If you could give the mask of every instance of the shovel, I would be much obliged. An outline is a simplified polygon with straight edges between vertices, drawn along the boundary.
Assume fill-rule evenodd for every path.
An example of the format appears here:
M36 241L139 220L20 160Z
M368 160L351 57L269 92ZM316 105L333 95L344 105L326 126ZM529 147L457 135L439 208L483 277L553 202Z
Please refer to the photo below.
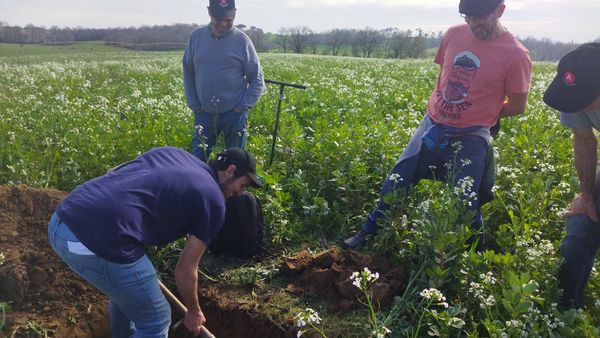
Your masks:
M168 300L170 304L175 307L178 312L184 316L188 312L184 304L180 302L176 296L159 280L158 282L163 293ZM201 331L199 337L204 338L216 338L205 326L201 326ZM172 326L176 329L182 323L183 319Z

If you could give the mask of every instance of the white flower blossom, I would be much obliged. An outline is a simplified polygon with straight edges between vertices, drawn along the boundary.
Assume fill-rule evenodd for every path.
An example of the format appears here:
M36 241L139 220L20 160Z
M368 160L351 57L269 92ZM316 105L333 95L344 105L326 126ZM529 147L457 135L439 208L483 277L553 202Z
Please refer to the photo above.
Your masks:
M396 173L392 173L388 178L391 182L392 181L397 184L403 181L403 179L400 175Z
M425 289L420 292L420 296L421 296L426 299L435 301L436 302L445 302L446 298L440 291L434 288L429 288L431 289Z

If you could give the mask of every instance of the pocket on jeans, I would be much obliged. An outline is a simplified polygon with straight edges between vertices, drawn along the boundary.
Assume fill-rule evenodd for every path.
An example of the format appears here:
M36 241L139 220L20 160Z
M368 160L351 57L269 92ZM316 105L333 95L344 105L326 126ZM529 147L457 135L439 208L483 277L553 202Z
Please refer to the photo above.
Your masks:
M108 281L108 276L106 268L106 261L98 256L82 255L76 254L68 251L65 245L64 250L64 260L78 275L87 281L95 285L102 285Z
M100 285L104 284L108 282L108 277L105 272L101 271L99 271L90 267L83 267L83 268L80 274L83 278L89 282L94 285Z

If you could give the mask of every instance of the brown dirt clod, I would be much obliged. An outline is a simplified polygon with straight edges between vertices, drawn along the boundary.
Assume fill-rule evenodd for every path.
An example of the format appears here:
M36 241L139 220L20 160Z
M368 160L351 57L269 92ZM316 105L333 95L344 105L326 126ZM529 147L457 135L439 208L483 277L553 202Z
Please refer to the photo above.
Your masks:
M360 290L349 279L353 272L363 270L366 266L372 273L379 272L380 278L369 288L369 293L375 304L383 306L391 304L393 297L404 290L406 283L406 274L401 267L392 267L391 263L383 257L366 255L352 250L341 251L333 245L330 249L313 256L305 249L294 256L284 258L280 270L294 278L294 274L301 274L286 287L289 293L300 294L307 292L320 296L325 296L341 310L346 310L359 303L363 296Z

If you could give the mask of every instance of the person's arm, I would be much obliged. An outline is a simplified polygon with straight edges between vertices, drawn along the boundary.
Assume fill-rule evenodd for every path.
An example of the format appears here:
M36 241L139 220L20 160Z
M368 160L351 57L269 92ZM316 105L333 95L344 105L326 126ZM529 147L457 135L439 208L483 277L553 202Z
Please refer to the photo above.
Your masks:
M569 210L566 212L566 216L582 214L586 214L595 222L599 221L596 209L595 197L596 185L597 149L597 140L592 128L576 128L572 129L573 133L573 142L575 165L580 182L580 193L574 199Z
M183 79L184 91L188 107L194 112L199 112L201 109L201 103L198 97L197 93L195 79L196 81L195 66L193 61L192 50L192 37L191 35L185 50L182 61L183 71Z
M506 94L506 98L507 98L502 107L499 117L502 118L513 116L520 115L524 113L528 97L528 92L522 93L510 93L510 92Z
M198 290L198 265L203 254L207 247L204 242L192 235L190 235L176 265L175 272L175 280L178 290L187 309L184 321L185 327L196 335L200 333L201 328L206 321L205 317L199 305Z
M245 55L246 61L244 65L243 65L245 73L245 78L248 85L247 89L240 103L235 109L241 112L245 111L254 106L258 101L261 95L263 94L265 86L264 78L259 59L252 42L248 39L245 51L246 57Z

